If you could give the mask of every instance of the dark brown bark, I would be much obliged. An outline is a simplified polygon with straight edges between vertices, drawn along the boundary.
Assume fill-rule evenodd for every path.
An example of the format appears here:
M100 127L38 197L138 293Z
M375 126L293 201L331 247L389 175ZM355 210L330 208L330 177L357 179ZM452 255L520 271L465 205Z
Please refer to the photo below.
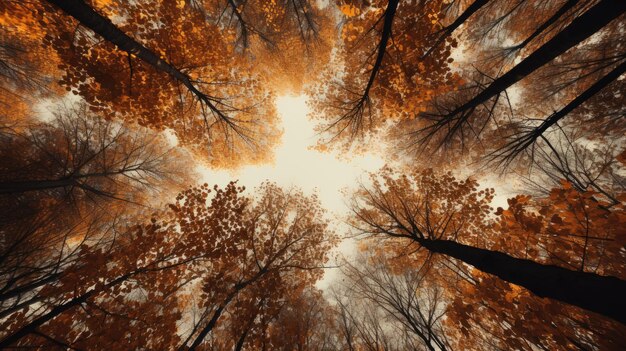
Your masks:
M241 351L243 348L244 343L247 336L252 326L252 321L253 323L254 319L251 319L248 324L246 328L242 333L239 338L235 346L234 351Z
M626 325L626 281L613 277L578 271L574 271L552 265L545 265L529 260L516 258L500 252L482 249L446 240L433 240L417 238L416 241L423 247L434 253L439 253L453 257L473 266L483 272L494 275L508 282L524 287L539 297L550 298L594 312L613 319Z
M470 17L479 10L491 0L476 0L452 23L444 28L442 33L439 36L435 42L421 58L422 60L429 56L436 48Z
M126 34L116 26L107 18L101 15L82 0L47 0L77 20L83 25L102 37L115 45L121 50L136 56L156 69L165 73L184 85L193 95L224 121L229 121L229 117L224 114L214 103L216 99L203 93L196 88L189 77L174 66L162 59L155 53Z
M349 111L344 114L337 120L331 123L331 128L343 121L347 121L348 125L352 125L352 133L354 137L358 131L360 131L363 125L363 116L370 103L369 93L375 81L377 75L382 67L383 60L386 54L387 46L392 34L392 27L399 1L400 0L390 0L384 14L383 28L381 33L381 37L376 49L376 59L371 70L367 83L362 92L354 101L350 103L352 106L346 109ZM339 133L343 132L347 127L341 129Z
M239 292L249 284L248 282L242 284L238 284L236 287L218 307L214 313L211 319L208 323L194 340L192 344L187 350L192 351L196 349L202 342L208 334L215 326L217 322L221 316L224 310ZM182 345L178 350L184 350L185 345Z
M45 285L58 280L61 275L60 273L49 273L47 276L40 279L18 287L13 289L7 289L16 282L10 280L7 284L6 283L7 287L2 289L0 296L0 301L5 301L7 300L23 294L29 293Z
M524 48L529 43L537 37L545 30L549 27L556 23L560 18L577 4L581 0L569 0L564 4L547 20L541 25L528 37L522 42L518 44L513 47L514 50L518 50Z
M545 131L567 115L603 89L626 72L626 61L624 61L606 75L600 79L560 110L556 112L544 121L533 133L535 139Z
M400 0L390 0L385 11L384 18L383 28L380 41L378 47L376 60L374 64L367 84L364 90L363 96L368 96L369 92L382 65L382 62L386 52L387 45L392 33L392 27L395 14Z
M116 285L126 280L138 272L134 272L121 276L106 284L100 289L89 291L66 302L53 308L47 313L35 319L29 323L23 326L12 334L4 338L0 343L0 349L5 349L12 345L27 335L35 333L39 327L70 309L80 305L96 294L105 289Z
M10 182L0 182L0 194L5 194L20 193L32 191L46 190L50 189L74 186L78 185L75 179L69 178L53 180L20 181Z
M440 118L432 127L438 129L453 123L448 132L448 137L455 133L470 117L474 109L505 90L528 75L594 34L626 11L626 1L602 0L582 15L571 22L568 26L506 73L493 81L490 85L470 100Z
M232 0L227 0L228 5L230 6L233 13L236 17L240 25L240 28L241 32L240 36L242 43L243 49L247 49L249 45L248 40L248 25L244 19L243 18L241 13L238 8L236 3Z
M626 72L626 61L624 61L596 82L561 109L557 111L544 120L540 125L529 132L511 142L502 150L495 155L496 157L500 156L508 160L512 159L535 142L544 132L570 113L595 95Z

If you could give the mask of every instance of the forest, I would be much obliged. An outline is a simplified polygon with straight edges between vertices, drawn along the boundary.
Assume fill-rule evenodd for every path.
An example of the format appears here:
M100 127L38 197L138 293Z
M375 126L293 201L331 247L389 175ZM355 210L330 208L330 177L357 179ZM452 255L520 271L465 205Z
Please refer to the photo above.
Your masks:
M0 0L0 350L274 350L293 351L626 350L626 0ZM276 102L285 95L306 101L310 135L316 136L306 151L345 165L362 155L377 154L385 165L365 170L356 178L333 169L319 170L329 177L347 177L355 186L333 195L346 209L331 208L320 194L297 186L304 178L319 190L331 185L301 170L292 186L250 170L256 166L277 167L276 151L295 127ZM232 175L226 183L204 175L199 168ZM253 185L241 180L243 175L260 178Z

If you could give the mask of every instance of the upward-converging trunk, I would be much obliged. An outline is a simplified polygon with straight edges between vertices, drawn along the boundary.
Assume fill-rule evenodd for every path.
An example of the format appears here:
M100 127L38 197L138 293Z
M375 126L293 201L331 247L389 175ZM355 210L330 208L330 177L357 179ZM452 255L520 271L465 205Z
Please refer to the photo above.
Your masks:
M541 137L545 131L556 124L574 110L583 104L626 72L626 60L621 63L607 74L592 85L562 108L551 115L547 118L538 126L518 137L514 139L503 148L497 154L505 158L513 158L530 146L535 143L537 139Z
M238 290L231 293L223 303L218 306L211 319L196 338L188 350L191 351L195 350L202 342L208 334L214 328L222 314L225 309L237 294ZM184 344L181 348L181 350L184 350Z
M606 0L601 1L579 17L574 20L564 29L547 42L502 76L494 80L491 84L470 100L444 116L437 124L443 126L458 118L451 131L458 129L470 115L464 112L470 111L502 92L514 84L576 45L585 40L625 12L626 8L626 1ZM463 114L463 118L457 117Z
M179 349L179 351L183 350L192 351L196 349L204 340L206 337L213 329L222 315L224 311L235 297L244 289L254 283L268 272L267 268L263 268L252 277L235 285L232 290L221 303L216 310L207 324L200 332L189 347L190 348L186 349L186 341Z
M56 306L46 313L36 318L20 328L0 341L0 349L6 349L24 337L37 331L39 327L67 311L82 304L103 290L121 283L138 273L137 272L129 273L115 279L98 289L91 290L71 299L64 303Z
M599 80L578 96L565 106L545 120L532 134L536 135L535 139L550 127L554 125L568 114L599 92L626 72L626 61L623 61L620 65L616 66L613 70Z
M553 299L604 315L626 325L626 281L613 277L584 272L570 270L556 266L542 264L529 260L516 258L500 252L477 248L452 241L444 240L414 239L423 247L434 253L444 254L453 257L473 266L482 271L496 276L508 282L524 287L538 296Z
M126 34L116 26L107 18L99 14L90 6L82 0L47 0L77 20L83 25L124 51L137 57L158 70L168 74L177 81L181 83L197 98L211 110L223 119L227 119L223 112L215 106L210 97L198 90L187 75L171 64L162 59L155 53Z
M377 56L369 77L368 82L363 93L363 97L368 96L370 90L374 82L376 77L382 66L382 62L385 55L388 42L391 37L393 22L399 2L399 0L390 0L385 11L384 17L383 28L377 50Z
M207 324L201 331L198 335L194 340L191 345L187 350L192 351L196 349L204 340L206 337L213 329L217 323L217 322L226 308L230 303L237 295L240 291L249 285L257 279L255 275L255 278L236 285L233 290L222 302L218 307ZM185 346L184 343L178 350L185 350Z
M523 41L519 44L516 45L512 48L518 50L523 48L526 46L548 28L554 24L564 15L576 5L580 0L569 0L561 6L552 16L538 27L536 28L534 32Z
M442 33L438 36L435 42L427 51L421 58L422 60L429 56L437 47L457 29L471 17L475 13L479 10L491 0L475 0L460 16L456 18L454 22L444 28Z
M5 194L20 193L32 191L36 191L75 186L78 184L75 179L71 178L63 178L65 179L49 180L18 181L0 182L0 194Z

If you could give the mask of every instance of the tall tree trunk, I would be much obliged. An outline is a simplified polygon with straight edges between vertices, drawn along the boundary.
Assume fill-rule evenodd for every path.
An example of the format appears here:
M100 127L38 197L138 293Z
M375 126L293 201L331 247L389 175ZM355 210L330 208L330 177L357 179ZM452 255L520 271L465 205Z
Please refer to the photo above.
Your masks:
M53 308L48 312L36 318L13 333L0 341L0 349L5 349L29 334L35 333L39 327L68 310L72 308L80 305L85 302L90 298L103 290L121 283L139 272L137 271L119 277L114 280L109 282L99 289L95 289L87 292Z
M534 140L545 131L567 115L603 89L626 72L626 60L625 60L606 75L600 79L582 93L561 109L553 114L543 122L533 133L535 135Z
M61 275L60 273L49 273L48 276L12 289L8 289L17 281L10 280L6 285L1 291L0 296L0 302L3 302L7 300L15 297L21 295L31 292L47 284L58 280Z
M502 92L509 87L568 50L591 36L613 20L623 14L626 10L626 1L606 0L601 1L579 17L574 20L564 29L547 42L502 76L496 79L487 87L469 101L445 115L435 124L441 127L457 119L450 132L456 131L470 117L471 113L464 113L472 110ZM456 118L461 114L463 118Z
M267 273L267 269L263 269L258 272L251 278L245 281L235 285L233 290L222 302L214 313L210 321L202 330L199 334L194 340L192 344L187 350L192 351L196 349L200 345L204 339L208 334L215 326L218 320L222 314L225 309L236 296L239 292L247 287L263 276ZM178 350L185 350L185 346L184 343Z
M446 240L433 240L416 238L415 240L423 247L434 253L439 253L453 257L473 266L483 272L497 276L507 282L522 286L538 296L556 300L579 307L606 316L626 325L626 281L613 277L578 271L574 271L552 265L545 265L529 260L516 258L500 252L482 249Z
M535 31L522 42L514 46L513 49L518 50L522 49L549 27L558 21L559 17L560 18L577 4L581 0L569 0L561 6L552 16L537 28L536 27Z
M337 124L341 121L347 120L349 124L353 124L353 135L360 129L363 123L363 113L365 109L369 104L369 93L375 81L377 75L382 67L383 60L386 53L387 46L392 34L392 28L393 22L399 2L399 0L389 0L387 7L384 14L384 20L380 40L377 46L376 53L377 51L376 59L371 70L367 83L359 97L353 104L351 108L348 108L346 113L330 125L332 126ZM345 129L343 128L340 133Z
M255 319L258 314L257 312L255 315L251 316L251 317L248 322L245 329L240 336L234 348L234 351L242 351L245 340L247 336L251 329Z
M232 292L227 297L218 307L216 311L214 312L212 317L208 324L204 327L200 333L195 339L191 346L187 350L192 351L196 349L214 327L221 316L224 310L232 300L238 293L242 289L237 289ZM184 350L184 346L183 344L179 350Z
M380 41L379 42L377 50L377 56L371 72L366 86L363 93L364 97L368 96L369 92L382 65L382 62L385 55L389 39L391 38L393 21L400 0L389 0L384 16L383 28Z
M0 342L0 349L6 349L19 340L24 337L35 332L42 325L66 311L83 303L93 295L94 291L92 290L61 305L55 307L47 313L37 318L21 328L1 341Z
M444 28L443 29L443 33L441 33L435 42L428 50L419 60L423 60L429 56L433 51L435 49L447 38L457 29L470 17L491 0L475 0L454 22Z
M537 127L510 142L504 147L500 153L505 158L512 159L535 142L544 132L585 102L599 92L626 72L626 61L624 61L611 71L592 85L561 109L555 112L547 118ZM612 197L606 194L608 197Z
M69 178L53 180L18 181L14 182L0 182L0 194L6 194L21 193L25 192L34 191L47 190L57 188L74 186L78 185L75 179Z
M155 53L126 34L116 26L107 18L99 14L90 6L82 0L47 0L77 20L83 25L99 35L106 40L116 45L119 49L136 56L156 69L168 74L177 81L181 83L195 96L211 110L217 114L222 120L228 120L228 117L219 109L215 105L211 100L212 98L201 92L194 86L189 77L171 64L162 59Z

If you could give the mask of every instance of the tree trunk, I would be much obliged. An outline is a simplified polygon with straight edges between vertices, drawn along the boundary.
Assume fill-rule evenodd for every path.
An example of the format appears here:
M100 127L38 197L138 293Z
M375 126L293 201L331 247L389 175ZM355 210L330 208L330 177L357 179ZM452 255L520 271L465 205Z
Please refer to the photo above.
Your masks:
M528 37L522 42L514 46L513 49L518 50L523 48L534 39L539 36L542 32L552 25L568 11L574 7L580 0L569 0L564 4L545 22L541 25Z
M597 81L586 90L561 109L557 111L547 118L537 127L528 133L521 137L511 143L515 147L511 151L511 156L515 156L532 144L549 128L554 125L560 120L565 117L571 112L603 89L626 72L626 61L624 61L606 75Z
M224 310L236 296L240 291L244 289L248 286L267 273L267 270L263 269L260 271L251 278L245 281L235 285L234 289L218 307L208 324L203 328L199 335L195 338L193 344L186 350L191 351L196 349L208 334L215 326L218 320L221 316ZM179 351L185 349L185 345L181 345Z
M395 15L399 2L399 0L390 0L385 11L384 18L383 28L380 41L378 47L376 60L373 66L367 85L364 90L363 96L365 97L368 96L370 90L375 80L376 75L380 70L384 56L385 56L387 45L392 33L392 26Z
M126 34L116 26L108 19L98 13L91 7L82 0L47 0L77 20L83 25L129 54L134 55L158 70L168 74L177 81L181 83L194 95L211 110L217 114L221 119L229 119L223 112L216 107L207 95L199 91L193 84L188 76L172 65L159 57L158 55Z
M215 326L218 320L221 316L224 310L241 289L231 292L231 293L218 307L218 308L214 313L209 323L205 326L188 349L190 351L192 351L196 349L208 334ZM184 345L182 345L181 349L184 349Z
M42 325L53 319L66 311L85 302L90 298L103 290L116 285L126 280L136 274L138 271L129 273L119 277L112 281L106 284L101 288L92 290L85 293L66 302L51 309L48 313L36 318L29 323L23 326L12 334L4 338L0 343L0 349L5 349L12 345L24 337L37 331L38 328Z
M74 179L70 178L64 178L66 179L52 180L43 180L27 181L5 182L0 182L0 194L10 194L44 190L78 185Z
M475 0L455 21L443 29L443 33L439 36L435 42L428 50L419 60L423 60L429 56L435 48L436 48L459 27L471 16L491 0Z
M469 246L452 241L444 240L414 239L423 247L434 253L439 253L453 257L473 266L483 272L497 276L507 282L522 286L538 296L553 299L591 311L613 319L626 325L626 281L610 276L603 276L591 273L570 270L552 265L545 265L529 260L516 258L503 253Z
M8 288L16 282L14 281L10 281L6 284L7 286L2 288L0 295L0 302L3 302L7 300L15 297L21 295L31 292L47 284L58 280L61 275L60 273L49 273L47 277L44 277L34 281L12 289Z
M47 313L37 318L4 339L0 343L0 349L6 349L22 338L36 331L40 326L68 310L81 304L93 295L94 291L92 290L61 305L55 307Z
M254 320L258 314L255 314L249 321L245 329L240 336L235 346L234 351L242 351L245 340L248 334L252 327Z
M626 11L626 1L614 0L602 0L582 15L571 22L568 26L506 73L495 80L486 88L469 101L445 115L441 121L437 123L442 125L452 121L458 115L477 107L496 95L501 93L509 87L568 50L591 36ZM470 117L467 113L455 123L455 127L461 125Z

